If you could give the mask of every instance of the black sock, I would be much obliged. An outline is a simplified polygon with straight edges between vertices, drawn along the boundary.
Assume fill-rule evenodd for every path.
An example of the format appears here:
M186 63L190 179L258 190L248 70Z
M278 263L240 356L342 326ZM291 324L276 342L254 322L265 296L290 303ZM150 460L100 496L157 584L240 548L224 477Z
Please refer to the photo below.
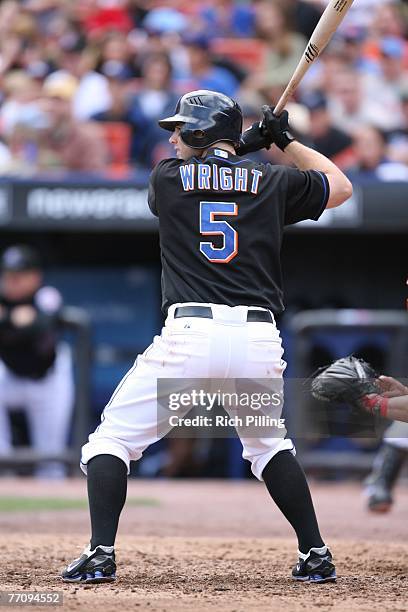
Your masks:
M296 532L298 540L299 552L306 553L313 547L323 547L324 543L321 537L308 484L303 470L294 455L289 451L281 451L271 459L263 471L262 475L267 488L272 498Z
M88 495L92 534L90 543L92 551L98 545L114 546L120 515L126 499L127 485L127 468L125 463L116 456L104 454L93 457L87 464L87 475Z

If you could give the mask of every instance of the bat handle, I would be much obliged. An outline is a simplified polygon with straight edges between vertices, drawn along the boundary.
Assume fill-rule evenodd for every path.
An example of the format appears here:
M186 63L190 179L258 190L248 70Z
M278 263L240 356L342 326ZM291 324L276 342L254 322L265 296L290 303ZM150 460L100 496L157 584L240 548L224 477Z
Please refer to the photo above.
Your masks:
M277 116L279 116L284 109L285 105L287 101L287 98L283 98L285 97L282 95L275 107L274 110L274 114Z
M289 83L285 90L282 94L274 108L274 115L279 116L284 109L292 93L292 90Z

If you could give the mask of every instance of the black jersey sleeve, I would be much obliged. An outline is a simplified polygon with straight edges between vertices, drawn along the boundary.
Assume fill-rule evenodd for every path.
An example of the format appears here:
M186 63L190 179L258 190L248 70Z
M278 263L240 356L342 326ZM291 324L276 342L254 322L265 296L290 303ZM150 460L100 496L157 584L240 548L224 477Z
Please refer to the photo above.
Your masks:
M150 176L148 188L148 205L153 215L158 216L157 201L156 195L157 193L156 187L158 170L159 166L156 166L153 170Z
M329 183L326 175L322 172L314 170L301 171L297 169L288 167L286 168L287 178L287 185L285 209L285 225L293 224L306 219L317 220L325 209L328 201L330 192Z
M178 164L180 161L173 158L168 158L160 161L153 169L150 176L148 190L148 204L151 211L155 216L159 216L160 211L159 208L159 201L161 200L163 191L163 184L168 180L171 175L171 167Z

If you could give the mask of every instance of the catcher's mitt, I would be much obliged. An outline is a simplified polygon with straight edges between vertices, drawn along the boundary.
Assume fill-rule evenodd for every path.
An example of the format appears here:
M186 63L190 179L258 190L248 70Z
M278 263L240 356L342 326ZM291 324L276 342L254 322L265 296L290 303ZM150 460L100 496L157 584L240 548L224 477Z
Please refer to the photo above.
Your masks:
M319 400L328 401L338 401L346 403L358 409L366 409L364 397L370 394L380 394L380 389L376 382L377 375L375 371L368 363L351 355L337 360L327 367L320 369L312 381L311 386L312 395Z

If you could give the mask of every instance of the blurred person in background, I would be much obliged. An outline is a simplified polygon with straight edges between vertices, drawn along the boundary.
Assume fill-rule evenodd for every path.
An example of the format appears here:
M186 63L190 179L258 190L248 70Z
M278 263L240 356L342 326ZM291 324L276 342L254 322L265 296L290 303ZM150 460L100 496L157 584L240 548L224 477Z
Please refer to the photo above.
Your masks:
M382 40L379 46L380 53L377 65L377 72L366 73L363 77L362 83L364 104L373 99L378 106L378 114L376 125L386 131L390 131L401 126L403 122L400 95L404 84L408 84L408 78L403 66L403 54L404 50L403 43L400 39L393 37L389 37Z
M297 92L297 96L301 98L304 94L318 90L325 94L327 98L334 91L337 78L339 74L352 69L345 58L341 44L339 46L339 40L334 37L325 49L323 55L320 57L318 62L312 64L299 85Z
M32 122L28 125L20 123L16 125L10 140L10 145L14 163L16 169L27 169L33 172L70 171L79 171L92 172L104 170L107 157L107 152L105 142L97 124L83 123L77 123L72 114L72 102L77 86L77 80L68 73L59 71L50 75L44 82L42 93L41 107L42 115L36 122Z
M100 171L104 169L107 157L106 145L102 134L95 123L78 123L75 119L73 108L75 101L74 97L77 90L77 84L74 78L61 71L51 75L45 80L43 88L44 102L44 109L47 115L49 122L48 128L45 132L41 141L40 162L40 168L64 168L70 171Z
M239 85L238 80L232 72L226 68L216 65L211 54L210 45L210 40L205 34L199 33L186 35L183 39L183 44L187 48L189 64L189 73L187 77L188 83L188 88L198 90L202 89L211 90L215 90L230 96L234 96L238 89Z
M126 72L120 63L112 62L107 61L99 68L108 80L111 103L110 108L91 117L91 121L100 122L104 124L108 123L107 129L103 128L104 133L109 147L109 133L112 128L115 141L115 149L117 149L117 155L124 161L126 173L132 156L132 146L135 136L137 130L137 126L130 115L131 99L131 94L129 90L129 81L126 77ZM112 150L109 150L109 161L112 162ZM118 127L126 130L121 129L118 132Z
M46 128L46 118L41 106L40 96L41 92L41 86L37 81L21 70L16 70L11 72L3 79L5 99L0 109L0 133L3 139L1 146L0 174L12 174L20 172L32 171L36 163L40 130Z
M62 9L66 14L66 7L64 7L60 0L24 0L24 10L31 15L35 17L37 25L42 33L44 33L49 22L55 15L60 14Z
M0 261L0 455L7 456L12 452L12 440L8 410L23 409L26 415L31 445L38 452L50 455L62 453L66 449L73 405L74 394L71 356L68 347L59 341L59 316L62 306L62 297L56 288L44 286L39 255L31 247L16 245L5 250ZM38 464L35 472L38 477L63 477L66 472L64 465L57 461L45 461Z
M354 180L359 182L376 180L385 181L408 181L408 166L400 163L391 161L387 156L387 145L385 136L383 132L374 126L366 125L356 130L354 138L354 147L356 158L356 163L348 169L347 174L351 180Z
M170 112L174 107L179 97L175 90L172 78L172 67L169 56L164 53L154 53L144 57L141 67L142 85L138 92L131 97L129 109L129 120L134 130L131 154L132 161L143 166L151 167L157 161L155 151L161 144L168 145L167 139L157 123L159 117Z
M396 130L390 133L389 138L388 152L389 158L393 161L400 162L408 166L408 86L402 90L400 98L403 121L401 126Z
M19 68L19 57L24 45L24 30L28 30L25 21L26 15L19 2L12 0L7 0L0 4L0 75L5 75L8 71ZM33 22L30 21L29 29L32 29Z
M368 37L367 52L374 57L378 57L379 53L378 45L384 37L395 37L402 39L407 33L407 28L402 9L403 3L394 0L382 1L376 1L372 11L367 11L367 33Z
M15 70L8 73L3 79L3 103L0 109L0 132L3 137L7 139L12 133L15 127L19 123L28 123L41 114L39 99L41 92L41 86L39 82L34 79L22 70Z
M112 73L121 74L122 80L131 79L140 75L136 67L132 55L132 51L127 38L117 32L112 32L106 36L102 44L98 65L97 64L96 70L106 76Z
M51 56L49 56L42 42L37 40L25 44L20 56L20 67L29 76L39 81L45 78L49 74L54 71L56 67Z
M143 57L156 53L165 53L170 57L174 79L187 79L189 72L189 62L187 49L180 43L184 32L191 31L193 24L187 16L176 10L168 7L155 8L147 12L141 23L141 27L134 30L129 34L129 42L139 63L143 63Z
M319 91L312 91L302 97L301 102L308 108L310 115L310 121L308 133L308 141L309 145L330 159L341 168L349 167L354 159L353 142L351 136L333 125L328 109L327 99L323 93Z
M306 39L298 32L294 32L290 9L284 4L277 1L273 2L266 0L259 0L254 4L255 14L255 28L257 37L264 41L267 45L266 66L259 66L254 74L250 76L248 80L249 86L258 90L275 85L283 86L287 84L306 46Z
M354 26L361 27L365 29L369 28L372 24L373 18L378 8L384 5L392 5L399 1L397 0L360 0L352 5L348 14L347 19L348 23ZM323 3L325 6L328 2L328 0L324 0Z
M101 122L121 122L127 124L131 131L131 140L128 155L132 163L138 166L151 168L154 161L154 154L156 147L162 143L167 144L167 140L157 125L157 118L172 109L177 101L178 95L174 92L172 82L172 67L168 56L164 53L153 53L145 56L141 69L141 87L135 94L129 87L125 72L122 65L105 62L101 68L108 79L112 103L108 111L94 115L91 119Z
M108 79L109 93L111 101L108 109L91 116L91 121L116 121L129 122L129 108L128 81L125 73L120 65L113 62L105 62L100 68L101 73Z
M81 0L74 3L72 8L76 18L81 24L84 31L90 40L102 39L107 33L113 31L127 34L135 25L128 7L131 3L126 0Z
M308 40L313 32L320 18L324 8L321 4L308 1L298 0L286 0L285 4L291 12L291 17L294 24L294 29L301 34Z
M39 98L40 83L55 71L69 72L78 82L72 101L74 118L82 122L95 118L99 121L124 121L131 129L131 160L145 167L150 166L169 151L154 125L156 110L161 104L166 115L165 100L172 104L175 87L178 94L187 89L204 87L237 96L242 103L257 106L263 103L275 103L282 92L326 3L291 0L257 0L237 3L230 0L215 0L203 3L113 0L87 0L71 3L54 0L8 0L0 4L0 77L3 87L0 111L0 155L0 173L36 169L38 141L46 132L44 116L48 115L41 106ZM312 109L311 127L317 147L337 149L339 132L345 132L352 139L356 130L367 123L387 132L389 160L407 163L406 126L403 93L406 87L408 60L407 29L400 3L375 0L360 0L351 9L347 19L319 61L313 65L299 87L298 95L303 96L318 88L327 99L327 109ZM236 67L211 54L211 40L216 37L258 37L268 47L266 66L254 66L246 80ZM147 68L149 74L142 74L144 64L149 65L152 54L168 54L172 68L172 84L150 85L150 74L155 68ZM332 124L326 137L317 133L330 118ZM105 150L102 133L95 127L95 138ZM141 76L142 84L132 100L131 91ZM165 70L159 61L153 63L158 72ZM341 158L334 161L344 167ZM91 125L83 131L92 133Z
M72 106L73 116L80 121L85 121L97 113L107 111L111 104L111 100L108 81L104 75L99 73L94 69L97 60L96 53L92 53L90 47L87 47L85 39L78 34L78 38L68 39L63 43L58 60L58 66L63 72L67 72L78 80L78 84L72 102Z
M141 23L142 27L148 34L165 36L175 34L179 35L186 31L189 27L193 25L187 16L178 10L177 7L165 6L160 2L158 6L150 6L150 9L146 13Z
M211 32L212 37L244 37L249 38L254 36L254 12L252 3L237 3L233 0L214 0L211 2L207 2L203 8L200 8L199 14L203 22L203 28Z
M376 97L365 97L363 90L363 86L361 74L354 70L347 68L343 68L338 71L327 94L329 112L335 127L346 132L352 136L362 125L369 124L381 127L384 117L389 114L387 108L382 107L377 101Z
M1 59L0 70L4 74L11 69L22 69L34 78L44 78L53 68L51 59L48 54L45 40L42 36L41 26L37 16L33 15L27 8L27 3L15 2L3 2L0 6L0 55Z
M349 25L346 27L342 27L334 36L330 44L333 52L339 57L346 66L361 73L377 72L366 53L365 49L366 37L366 32L363 28L359 28L355 26Z

